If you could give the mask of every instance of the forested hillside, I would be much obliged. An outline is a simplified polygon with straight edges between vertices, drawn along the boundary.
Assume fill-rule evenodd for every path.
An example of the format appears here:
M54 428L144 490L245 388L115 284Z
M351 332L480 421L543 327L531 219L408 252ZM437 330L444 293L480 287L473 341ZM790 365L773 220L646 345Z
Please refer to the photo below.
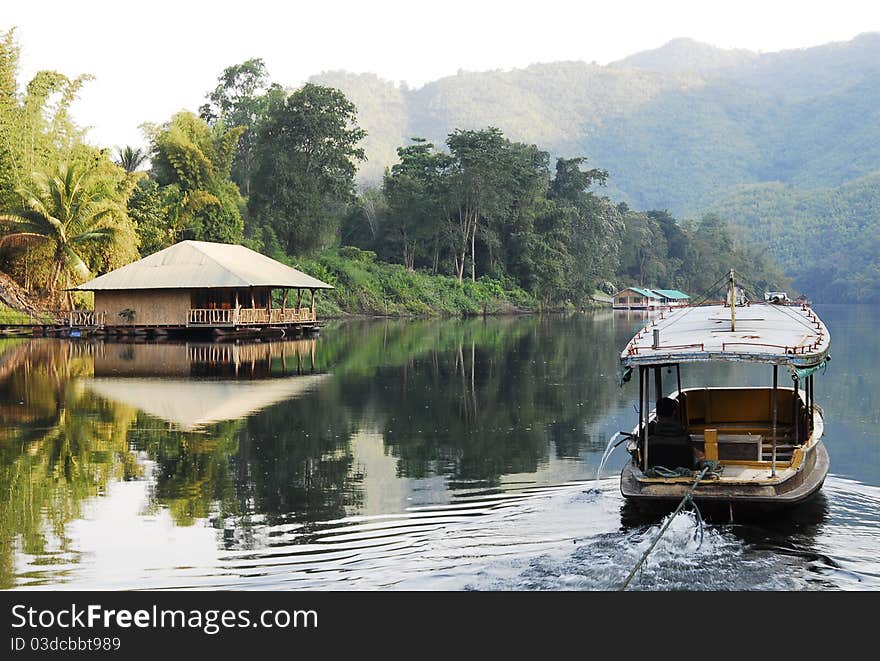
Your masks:
M505 72L465 72L430 83L418 89L397 86L372 74L353 74L345 72L328 72L312 77L311 82L341 89L358 109L359 121L369 135L365 143L368 160L360 169L362 183L375 184L380 180L384 169L395 161L394 149L410 137L419 136L439 144L457 128L476 129L491 125L497 127L513 140L543 145L556 156L581 151L590 134L607 118L635 111L663 94L702 84L698 77L688 74L668 75L630 69L621 71L582 62L561 62L552 64L537 64L524 69Z
M541 145L553 156L586 157L591 165L609 171L605 194L634 208L667 210L678 217L696 217L713 210L746 232L744 239L761 241L764 222L778 227L778 242L795 245L808 236L836 243L870 245L869 222L859 204L833 210L833 225L824 225L820 207L811 217L801 210L772 220L749 214L738 201L745 195L761 209L778 209L780 189L791 199L818 200L835 196L828 189L855 190L869 185L873 178L849 185L880 170L880 34L864 34L850 41L799 50L761 54L740 50L724 50L686 39L676 40L661 48L640 53L607 66L577 62L538 64L516 71L463 72L412 90L372 76L333 72L316 76L312 80L342 89L359 109L358 118L369 134L365 146L368 161L360 167L360 186L378 186L385 168L395 163L393 147L416 135L440 145L453 130L497 126L513 140ZM823 292L851 300L880 295L873 279L863 279L851 288L840 282L833 290L823 278ZM873 273L880 261L877 252L860 251L848 273ZM798 274L788 259L789 272L813 297L820 297L816 279Z
M336 287L324 303L325 311L392 314L447 314L586 307L599 289L606 295L630 283L702 292L733 266L763 289L779 289L788 282L772 261L735 236L718 216L678 220L665 210L638 210L605 195L608 172L579 157L555 157L538 143L515 140L493 125L451 131L441 143L407 137L395 127L408 110L405 90L385 89L385 95L371 95L370 89L382 82L373 76L339 77L364 95L358 108L338 87L308 83L292 92L271 79L262 59L255 58L224 68L197 113L184 109L160 124L145 125L149 151L127 146L111 151L88 145L67 112L88 76L72 80L53 71L40 72L25 86L19 80L18 44L13 30L0 34L0 270L27 294L58 310L90 304L86 296L72 294L70 286L186 239L242 244L310 272ZM377 185L357 190L355 179L369 149L387 148L394 142L396 162L383 172ZM534 89L535 106L522 112L518 131L541 125L541 66L521 75ZM611 85L618 106L634 107L661 93L665 78L633 95ZM585 78L608 90L610 70L592 67ZM474 113L452 112L453 121L481 121L479 106ZM556 111L571 119L577 111L560 100ZM590 99L592 114L608 113L608 106ZM650 80L650 75L631 71L622 81ZM558 145L562 135L547 134L545 139ZM486 92L503 99L503 89Z
M742 235L750 236L782 265L800 291L808 292L814 300L839 301L879 302L880 261L880 173L876 173L841 186L808 191L775 183L747 187L716 205L716 211L725 217L734 219Z
M394 160L394 147L407 137L420 136L439 144L456 128L496 126L512 139L542 145L554 155L581 155L609 170L609 191L641 208L667 208L676 214L695 214L742 184L778 181L811 187L837 185L880 168L880 34L866 34L849 42L780 53L761 54L723 50L688 40L677 40L660 49L639 54L608 66L576 62L539 64L513 71L463 72L412 90L371 75L330 72L312 77L313 82L340 88L359 109L359 120L370 136L366 145L368 163L360 169L363 180L375 183Z

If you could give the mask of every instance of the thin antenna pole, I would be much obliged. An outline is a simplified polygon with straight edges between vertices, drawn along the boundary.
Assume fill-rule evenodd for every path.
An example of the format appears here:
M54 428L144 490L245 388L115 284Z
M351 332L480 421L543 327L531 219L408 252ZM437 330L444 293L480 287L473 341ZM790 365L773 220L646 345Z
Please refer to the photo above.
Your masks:
M735 294L734 269L731 268L729 275L729 286L731 306L731 331L735 333L735 309L736 305Z

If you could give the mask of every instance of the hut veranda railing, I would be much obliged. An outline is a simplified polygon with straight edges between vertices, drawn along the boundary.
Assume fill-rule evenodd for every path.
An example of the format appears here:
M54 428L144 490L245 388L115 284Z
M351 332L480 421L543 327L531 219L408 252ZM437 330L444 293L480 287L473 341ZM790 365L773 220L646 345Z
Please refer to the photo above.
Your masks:
M270 309L262 308L212 309L197 308L189 310L187 326L234 326L299 323L316 321L315 308L286 309L274 308Z

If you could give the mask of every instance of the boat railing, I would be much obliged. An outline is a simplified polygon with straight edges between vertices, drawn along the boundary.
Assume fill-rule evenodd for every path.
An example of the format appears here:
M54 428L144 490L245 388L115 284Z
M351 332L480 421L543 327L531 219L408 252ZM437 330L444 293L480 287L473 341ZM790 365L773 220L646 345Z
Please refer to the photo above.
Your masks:
M816 349L821 342L822 336L819 336L820 339L809 345L793 346L770 344L771 343L748 342L728 342L722 343L722 352L730 346L752 346L774 348L779 349L783 349L785 354L792 354L805 353L809 350Z
M672 345L659 345L656 347L652 347L652 350L670 350L693 349L699 348L701 352L706 350L703 343L696 343L694 344ZM639 347L631 342L627 350L628 355L638 355Z

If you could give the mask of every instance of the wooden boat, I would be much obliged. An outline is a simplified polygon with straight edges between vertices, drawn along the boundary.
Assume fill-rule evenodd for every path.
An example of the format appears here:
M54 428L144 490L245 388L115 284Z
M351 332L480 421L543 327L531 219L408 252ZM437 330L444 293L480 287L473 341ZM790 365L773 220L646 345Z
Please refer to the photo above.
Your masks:
M624 497L637 504L675 506L691 490L701 469L709 468L692 492L692 499L700 505L719 505L733 514L734 506L747 505L767 509L797 504L813 496L821 488L829 467L828 453L822 442L824 423L822 410L814 401L814 375L829 362L830 334L822 321L808 306L761 302L738 306L732 294L724 304L688 307L668 312L650 322L630 340L620 357L623 381L629 381L634 371L638 371L639 395L639 422L626 441L631 458L622 470L620 488ZM770 367L767 387L744 387L733 384L723 387L681 388L681 365L712 361L764 363ZM780 384L780 367L790 378L791 388ZM673 388L664 383L664 373L675 377ZM728 276L731 295L735 290L733 270Z

